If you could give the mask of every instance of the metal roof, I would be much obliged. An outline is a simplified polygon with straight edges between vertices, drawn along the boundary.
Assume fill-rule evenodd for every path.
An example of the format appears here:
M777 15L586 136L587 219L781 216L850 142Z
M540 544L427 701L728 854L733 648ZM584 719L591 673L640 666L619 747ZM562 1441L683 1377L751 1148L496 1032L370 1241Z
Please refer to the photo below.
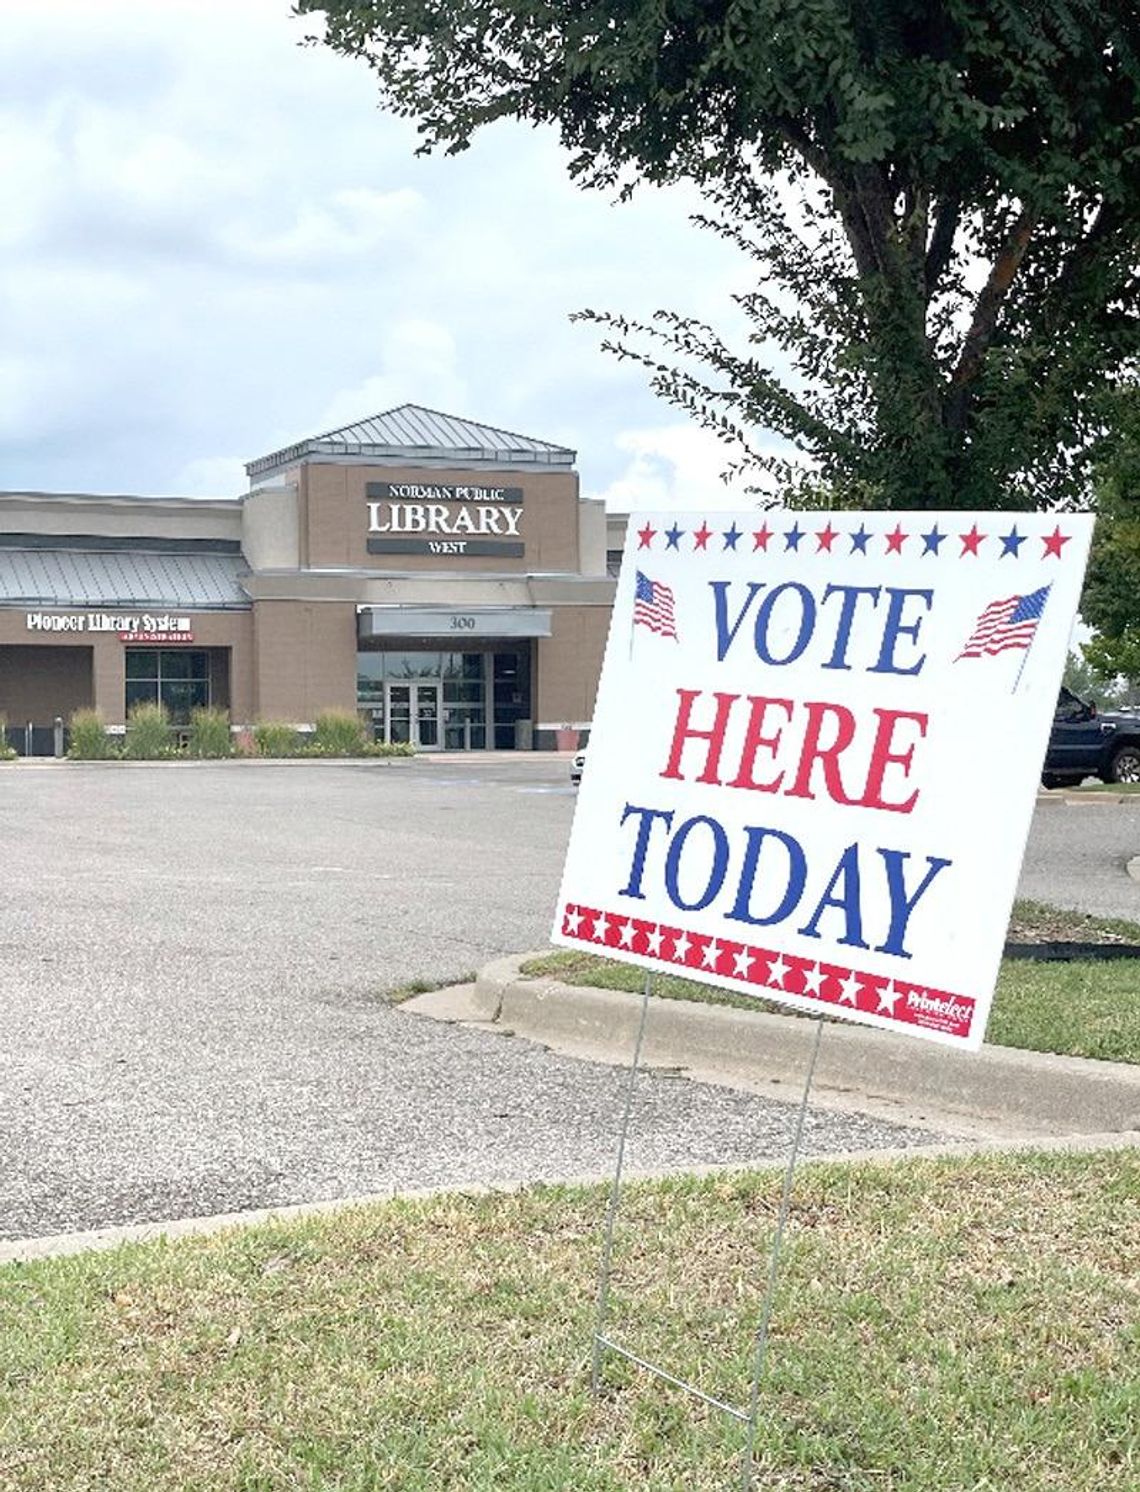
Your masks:
M251 602L238 577L249 570L242 555L197 552L97 551L54 548L50 549L0 549L0 604L64 607L114 606L207 609L249 608Z
M328 455L359 460L413 460L417 463L447 463L473 466L569 468L577 455L570 449L409 403L329 432L312 437L247 464L246 471L252 479L311 455Z

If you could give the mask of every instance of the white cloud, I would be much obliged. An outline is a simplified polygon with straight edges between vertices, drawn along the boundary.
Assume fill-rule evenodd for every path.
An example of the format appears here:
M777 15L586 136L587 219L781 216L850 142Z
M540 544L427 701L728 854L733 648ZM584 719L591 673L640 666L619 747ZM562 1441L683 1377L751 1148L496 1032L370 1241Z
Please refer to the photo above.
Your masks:
M237 457L214 456L199 458L187 463L176 475L173 485L173 490L204 497L235 497L243 494L249 490L249 482L245 472L245 458Z
M242 180L237 163L220 156L207 155L193 140L164 128L139 131L138 111L87 106L73 127L69 141L76 186L80 191L141 216L151 213L187 218L214 204L220 198L233 197L241 190Z
M0 249L33 240L38 225L55 197L59 163L58 153L53 142L16 121L0 116L0 176L4 189L4 212L0 216Z
M334 192L321 203L303 202L297 207L292 224L284 230L254 229L247 223L227 225L219 235L219 241L236 255L262 265L329 269L332 261L374 254L381 245L407 235L424 204L419 193L406 188L387 193L361 188Z
M353 386L336 391L311 433L339 427L408 402L462 415L467 399L467 387L457 368L458 355L455 340L445 327L429 321L410 319L397 322L384 336L376 358L382 371Z
M609 511L632 512L646 510L711 508L755 505L756 497L745 490L749 480L754 485L757 477L724 481L721 476L739 454L739 449L697 426L679 424L631 430L620 432L614 442L617 449L630 455L624 470L603 489L591 491L586 495L603 498Z

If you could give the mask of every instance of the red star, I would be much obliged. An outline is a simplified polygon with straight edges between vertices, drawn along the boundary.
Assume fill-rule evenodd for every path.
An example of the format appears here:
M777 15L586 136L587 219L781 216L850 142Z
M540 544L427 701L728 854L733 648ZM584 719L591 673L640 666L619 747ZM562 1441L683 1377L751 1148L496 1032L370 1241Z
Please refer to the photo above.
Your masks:
M832 544L835 538L838 537L838 531L834 530L829 521L824 530L816 532L817 544L817 552L826 551L830 553Z
M772 537L772 532L765 523L760 530L753 531L754 543L754 550L762 549L766 552L770 538Z
M968 553L975 556L978 554L979 546L987 536L983 533L979 532L975 523L969 532L960 534L959 537L962 543L961 558Z
M1071 535L1062 535L1058 524L1051 535L1043 536L1044 551L1042 557L1053 556L1061 559L1062 546L1070 541Z
M900 524L896 524L896 528L885 535L887 543L887 553L901 553L903 544L908 536L901 528Z
M705 549L712 532L703 520L702 525L700 529L694 531L695 548L700 549Z
M654 537L657 531L647 523L644 528L638 531L640 542L639 548L650 548Z

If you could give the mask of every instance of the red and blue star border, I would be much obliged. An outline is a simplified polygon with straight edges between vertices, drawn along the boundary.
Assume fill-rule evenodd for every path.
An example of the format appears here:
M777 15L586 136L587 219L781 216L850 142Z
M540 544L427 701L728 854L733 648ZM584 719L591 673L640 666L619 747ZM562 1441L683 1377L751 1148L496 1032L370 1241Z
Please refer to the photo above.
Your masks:
M1050 534L1028 535L1020 532L1015 521L1004 534L994 529L980 530L975 520L967 530L956 526L943 531L935 521L925 532L921 527L906 529L897 520L893 529L868 529L862 520L858 527L835 527L830 517L823 526L801 526L797 518L789 527L773 527L762 519L758 527L740 527L734 518L728 528L711 527L705 518L698 528L681 528L675 520L669 528L654 528L648 520L635 532L638 540L636 551L691 553L746 553L816 555L910 555L922 557L967 559L993 556L1003 560L1007 558L1062 559L1064 546L1073 538L1058 523ZM1035 550L1038 543L1044 547L1039 555Z
M740 941L716 937L626 914L569 902L561 908L560 928L563 938L590 946L601 954L613 949L674 973L698 973L742 993L816 1007L832 1007L837 1015L867 1013L887 1022L929 1030L963 1040L969 1038L976 1014L977 1000L926 985L862 971L830 961L817 961Z

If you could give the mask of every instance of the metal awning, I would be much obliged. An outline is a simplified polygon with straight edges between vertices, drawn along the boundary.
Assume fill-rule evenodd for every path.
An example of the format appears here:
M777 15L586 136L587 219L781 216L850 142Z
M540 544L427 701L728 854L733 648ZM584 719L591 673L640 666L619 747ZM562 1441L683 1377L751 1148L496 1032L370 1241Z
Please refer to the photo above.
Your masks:
M450 608L401 605L359 607L358 634L361 639L385 637L417 637L446 638L457 645L470 638L543 638L552 636L551 613L549 609L521 606Z
M249 570L241 554L161 552L138 550L95 551L58 548L0 548L0 604L78 608L93 606L158 607L186 610L249 608L252 603L239 578Z

